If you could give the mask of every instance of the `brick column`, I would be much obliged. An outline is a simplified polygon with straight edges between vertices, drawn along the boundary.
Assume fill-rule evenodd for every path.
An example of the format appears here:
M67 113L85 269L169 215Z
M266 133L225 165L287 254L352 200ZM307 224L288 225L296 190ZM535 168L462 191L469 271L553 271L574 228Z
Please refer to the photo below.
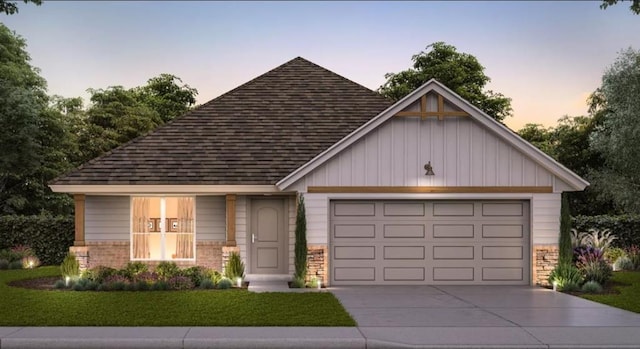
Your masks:
M532 256L532 276L533 284L538 285L547 286L549 285L548 278L551 272L556 266L558 264L559 252L559 245L534 245Z

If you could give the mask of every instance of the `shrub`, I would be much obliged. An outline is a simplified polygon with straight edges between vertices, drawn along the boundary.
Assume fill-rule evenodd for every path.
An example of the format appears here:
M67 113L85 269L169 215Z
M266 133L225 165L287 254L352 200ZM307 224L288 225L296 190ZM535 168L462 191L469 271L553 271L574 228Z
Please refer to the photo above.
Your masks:
M180 271L180 275L184 276L189 278L196 287L200 286L203 280L207 279L210 271L206 268L199 266L194 266L192 267L186 268Z
M626 256L626 252L622 249L617 247L611 247L607 249L606 249L604 253L604 257L609 263L613 263L623 256Z
M218 284L222 277L223 277L221 273L215 270L211 270L209 276L211 280L214 284Z
M79 263L76 258L75 254L70 252L64 259L60 267L62 276L65 277L76 278L80 276Z
M298 198L295 234L295 245L294 250L295 254L294 258L295 266L295 271L294 278L305 280L307 273L307 258L308 252L306 235L307 231L306 226L306 214L304 198L301 194Z
M99 285L97 282L89 280L85 287L85 290L90 291L95 291L97 290Z
M612 274L612 268L607 262L603 261L593 261L584 263L581 267L585 280L598 282L600 284L604 284L611 278Z
M138 281L134 284L136 285L136 289L140 291L146 291L150 289L150 283L148 282L142 281Z
M579 283L572 281L567 281L560 290L566 292L575 292L580 290L580 283Z
M136 291L138 290L137 285L136 283L125 283L124 287L124 291Z
M231 280L230 279L226 277L222 277L217 284L217 288L220 289L227 289L231 288L233 284Z
M57 280L54 284L54 288L57 289L62 289L66 288L66 284L64 280Z
M304 279L298 278L294 278L291 283L291 287L294 288L304 288L305 286L305 284Z
M27 256L22 258L21 262L23 266L23 268L28 269L37 268L40 264L40 260L35 256Z
M103 284L107 290L108 289L118 291L124 290L126 286L128 283L128 279L121 275L115 274L109 276L104 279Z
M15 253L16 259L16 260L20 259L20 260L26 257L36 256L35 252L28 246L26 245L18 245L11 248L11 252Z
M172 277L167 281L167 282L170 288L176 290L186 290L194 288L194 284L190 278L185 276L177 275Z
M16 261L10 262L8 268L11 269L22 269L23 266L21 261L17 260Z
M160 280L165 280L165 281L177 275L181 271L178 267L175 262L172 262L164 261L159 263L155 270Z
M98 283L104 283L105 279L118 273L118 270L113 268L102 266L97 266L97 267L85 270L83 274L83 277Z
M7 269L9 268L9 264L10 264L8 260L4 259L0 259L0 270Z
M618 258L614 264L616 270L633 270L634 266L631 260L626 256L622 256Z
M634 245L640 245L640 234L636 234L640 229L640 215L623 215L615 216L602 215L598 216L577 216L572 219L574 227L580 231L586 231L589 229L605 230L606 229L616 233L617 239L612 242L612 246L624 248Z
M85 291L85 290L84 286L80 285L82 284L76 283L72 286L72 290L77 291Z
M593 228L588 230L588 232L582 233L582 245L593 247L602 250L606 250L617 238L610 230L606 229L602 230L594 229Z
M139 274L148 271L148 267L145 263L137 261L135 262L128 262L126 266L123 270L123 273L128 279L132 280Z
M243 262L241 260L240 255L236 252L232 252L229 257L229 259L226 264L224 272L226 277L232 280L236 280L238 277L243 278L244 276L244 271L245 267Z
M312 277L310 281L306 284L306 287L315 288L319 287L318 286L318 281L317 277Z
M154 272L145 271L140 273L136 275L133 279L134 282L151 284L157 281L158 281L158 275Z
M589 293L601 293L603 290L602 286L597 282L595 281L588 281L581 287L582 292Z
M13 215L0 216L0 249L4 249L21 245L29 246L39 258L44 265L59 265L63 260L74 240L74 216L66 216L36 215L31 216Z
M9 263L14 261L20 259L18 255L11 250L9 249L2 249L4 250L0 250L0 259L5 260L7 260Z
M626 251L632 265L632 269L635 270L640 270L640 249L637 245L633 245L629 247L628 247Z
M205 279L200 283L199 287L202 289L211 289L215 288L215 286L214 282L210 279Z
M167 282L162 280L160 280L155 283L151 285L151 290L156 291L160 291L169 290L169 286Z
M576 267L571 264L567 263L561 263L556 266L552 271L549 276L548 280L551 285L555 282L559 290L564 291L570 291L568 290L576 284L579 290L579 286L583 281L583 277L581 272Z

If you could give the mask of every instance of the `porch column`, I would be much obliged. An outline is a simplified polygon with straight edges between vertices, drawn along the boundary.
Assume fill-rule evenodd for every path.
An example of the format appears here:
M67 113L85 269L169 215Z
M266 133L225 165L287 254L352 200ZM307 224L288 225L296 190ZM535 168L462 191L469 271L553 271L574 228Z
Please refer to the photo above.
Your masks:
M85 246L85 194L74 194L75 208L75 237L74 246Z
M236 246L236 194L227 194L226 197L226 246Z

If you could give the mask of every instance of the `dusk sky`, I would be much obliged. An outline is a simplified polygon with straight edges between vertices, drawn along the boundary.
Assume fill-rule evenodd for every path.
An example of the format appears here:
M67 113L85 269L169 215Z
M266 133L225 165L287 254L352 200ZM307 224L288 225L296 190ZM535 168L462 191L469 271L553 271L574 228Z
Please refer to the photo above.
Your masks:
M615 59L620 50L630 47L640 50L640 15L633 15L624 2L605 10L599 9L600 1L534 2L239 2L167 2L163 1L127 2L62 2L45 0L42 6L19 3L20 13L10 16L0 15L1 21L26 39L33 64L48 82L49 92L67 97L81 96L87 100L86 88L105 88L112 85L137 86L162 73L174 74L199 91L198 103L203 103L291 59L300 56L374 90L384 83L384 74L405 69L411 66L411 57L433 42L443 41L477 57L492 81L488 87L511 98L515 116L504 120L511 128L517 130L527 123L540 123L551 127L562 115L586 115L586 98L600 83L602 73Z

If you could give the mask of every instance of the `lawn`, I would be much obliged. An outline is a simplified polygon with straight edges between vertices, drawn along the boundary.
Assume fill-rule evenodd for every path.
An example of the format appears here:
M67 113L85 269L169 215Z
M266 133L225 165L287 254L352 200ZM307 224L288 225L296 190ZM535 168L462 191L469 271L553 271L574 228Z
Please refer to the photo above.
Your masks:
M640 272L615 272L611 280L621 285L615 287L620 294L615 294L611 293L607 294L585 294L580 296L582 297L597 302L638 313L640 313Z
M38 290L13 287L6 284L15 280L59 275L59 267L43 267L33 270L12 270L0 271L0 326L355 326L356 323L331 293L252 293L245 290L212 290L131 292L124 291L112 292Z

